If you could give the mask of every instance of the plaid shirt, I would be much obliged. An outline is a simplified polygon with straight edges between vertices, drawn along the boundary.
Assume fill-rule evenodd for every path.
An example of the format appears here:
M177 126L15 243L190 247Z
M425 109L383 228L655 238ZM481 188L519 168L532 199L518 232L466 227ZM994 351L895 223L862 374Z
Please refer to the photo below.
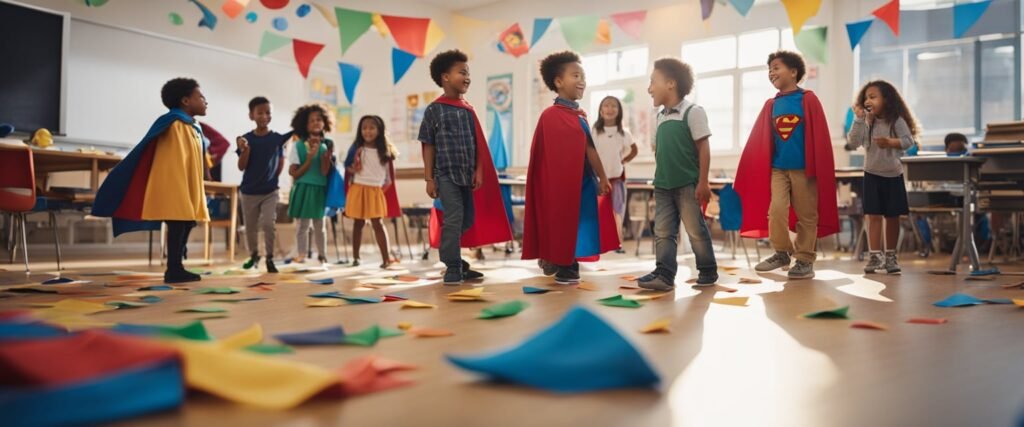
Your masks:
M468 187L473 187L473 172L476 168L476 125L473 121L473 114L465 109L435 102L429 105L423 113L423 121L420 125L420 134L418 139L423 143L433 145L435 150L434 165L434 178L446 176L456 185Z

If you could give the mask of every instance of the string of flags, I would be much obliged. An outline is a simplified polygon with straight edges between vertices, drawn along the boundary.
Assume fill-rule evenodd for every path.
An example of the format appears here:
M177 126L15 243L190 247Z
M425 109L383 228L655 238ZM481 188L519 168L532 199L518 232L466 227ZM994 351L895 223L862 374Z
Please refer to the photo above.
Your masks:
M894 35L898 37L900 32L900 0L892 0L873 11L871 18L850 22L845 24L850 44L851 50L855 49L872 26L874 20L881 20L887 25ZM982 0L965 3L958 3L952 6L953 31L952 38L961 38L971 29L984 14L993 0Z

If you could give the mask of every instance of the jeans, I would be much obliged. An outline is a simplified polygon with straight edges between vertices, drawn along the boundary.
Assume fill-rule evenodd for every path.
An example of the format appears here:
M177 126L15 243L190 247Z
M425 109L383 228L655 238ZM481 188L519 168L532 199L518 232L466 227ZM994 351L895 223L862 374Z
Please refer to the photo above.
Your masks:
M437 176L436 181L436 187L443 210L443 223L441 233L441 241L439 251L441 261L450 269L462 270L461 248L461 235L473 225L475 213L472 187L456 185L448 176Z
M717 268L711 237L700 206L695 194L695 184L673 189L654 188L656 207L654 230L655 237L656 265L655 273L667 279L674 280L678 269L677 254L680 220L683 223L695 256L696 266L700 272L715 272Z

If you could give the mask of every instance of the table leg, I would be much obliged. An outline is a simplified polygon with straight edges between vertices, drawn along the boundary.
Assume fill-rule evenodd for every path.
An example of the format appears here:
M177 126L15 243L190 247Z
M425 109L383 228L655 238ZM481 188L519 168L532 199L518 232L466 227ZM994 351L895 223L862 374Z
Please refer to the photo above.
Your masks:
M233 263L235 259L237 225L238 187L233 187L230 192L229 197L230 206L229 210L230 216L230 226L229 230L230 237L228 240L228 256L229 262Z
M99 183L99 176L98 159L92 159L91 164L90 187L94 195L98 191Z
M213 264L211 258L210 241L210 224L208 221L203 223L203 227L204 233L203 237L204 243L204 259L207 265Z

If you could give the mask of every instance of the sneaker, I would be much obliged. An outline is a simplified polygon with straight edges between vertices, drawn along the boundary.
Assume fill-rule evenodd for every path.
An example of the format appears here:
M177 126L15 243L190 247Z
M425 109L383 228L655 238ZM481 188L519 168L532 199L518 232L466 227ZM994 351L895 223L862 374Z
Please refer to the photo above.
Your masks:
M556 283L561 284L576 284L580 282L580 277L578 272L571 267L557 267L557 271L554 276Z
M447 286L458 286L463 284L463 275L461 269L448 269L445 273L443 277L443 284Z
M556 274L559 268L555 265L539 258L538 263L539 267L541 268L545 276L552 276Z
M250 259L246 261L243 265L243 269L247 269L247 270L252 268L259 262L260 258L259 254L253 253L250 258Z
M620 247L614 251L617 254L626 254L626 251L624 249Z
M901 274L901 269L898 263L896 253L894 252L885 252L885 259L884 268L888 274Z
M791 279L812 279L815 275L813 268L813 263L797 260L792 268L788 271L788 277Z
M638 278L636 282L649 282L655 280L658 276L656 272L656 271L647 274Z
M464 280L473 280L482 279L484 276L484 274L470 269L470 264L463 260L462 265L463 276Z
M199 281L201 280L201 276L197 274L189 272L183 268L176 269L169 269L165 272L164 279L164 283L172 284L175 283L182 283Z
M699 272L698 279L697 277L696 285L701 287L706 286L713 286L717 281L719 277L716 269L704 271Z
M278 271L272 259L268 257L266 260L266 265L267 273L278 273Z
M883 269L883 261L881 252L870 252L868 264L864 268L864 272L867 274L871 274L875 273L879 270Z
M754 270L761 272L768 272L780 268L790 266L791 258L789 254L785 252L776 252L775 254L756 265Z
M644 289L660 291L673 291L675 286L672 280L668 280L662 276L652 273L643 277L638 280L638 286Z
M353 260L351 266L355 267L360 265L360 260L357 258Z

